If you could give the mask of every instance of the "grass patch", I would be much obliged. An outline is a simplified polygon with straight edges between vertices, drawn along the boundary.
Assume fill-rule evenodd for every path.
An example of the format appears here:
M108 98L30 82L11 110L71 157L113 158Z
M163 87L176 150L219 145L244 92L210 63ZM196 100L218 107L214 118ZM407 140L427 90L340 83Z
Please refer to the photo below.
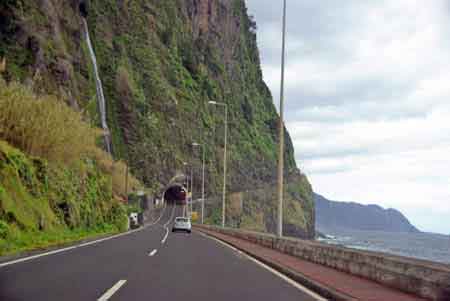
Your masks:
M83 121L83 117L80 113L73 110L55 97L51 96L37 96L21 84L13 83L7 85L4 81L0 80L0 120L0 137L30 155L40 157L55 162L70 163L88 155L96 146L96 141L99 131Z
M34 231L23 232L18 229L9 230L9 236L2 238L2 224L6 225L0 221L0 254L1 256L14 254L20 252L44 249L51 247L60 246L85 239L94 238L98 236L118 233L120 230L110 225L103 227L98 227L89 229L83 228L68 230L70 229L58 229L46 232Z

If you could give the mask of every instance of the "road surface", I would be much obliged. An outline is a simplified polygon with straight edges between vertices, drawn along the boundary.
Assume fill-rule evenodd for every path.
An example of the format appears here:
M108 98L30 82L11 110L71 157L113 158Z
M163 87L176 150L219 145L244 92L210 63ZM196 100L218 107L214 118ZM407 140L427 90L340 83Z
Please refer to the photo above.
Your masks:
M190 234L169 232L174 216L182 215L182 207L167 206L158 222L143 229L132 233L104 241L29 260L7 265L0 265L0 300L121 300L199 300L318 300L311 295L243 255L217 241L194 232Z

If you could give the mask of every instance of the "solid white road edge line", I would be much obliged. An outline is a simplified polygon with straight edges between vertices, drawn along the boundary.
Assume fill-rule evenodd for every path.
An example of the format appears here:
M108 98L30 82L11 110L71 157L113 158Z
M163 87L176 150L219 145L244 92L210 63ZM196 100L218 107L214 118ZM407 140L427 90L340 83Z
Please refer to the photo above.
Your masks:
M96 300L101 301L106 301L110 299L127 281L128 280L119 280L116 284L107 291L98 299Z
M245 253L231 245L214 237L210 236L198 231L195 232L199 233L203 237L211 239L223 245L244 256L253 262L267 270L282 279L296 288L309 295L319 301L326 301L329 300L325 298L312 291L305 287L301 285L297 282L267 265L255 258L246 253Z
M153 256L157 253L157 249L155 249L148 254L149 256Z
M0 263L0 268L18 263L27 261L35 259L42 257L51 255L83 247L95 244L127 235L137 232L141 231L147 228L147 227L155 225L161 218L166 207L166 205L163 209L161 214L157 221L151 224L146 225L143 227L133 230L118 234L104 238L76 245L68 247L47 252L26 257L13 260L8 262Z

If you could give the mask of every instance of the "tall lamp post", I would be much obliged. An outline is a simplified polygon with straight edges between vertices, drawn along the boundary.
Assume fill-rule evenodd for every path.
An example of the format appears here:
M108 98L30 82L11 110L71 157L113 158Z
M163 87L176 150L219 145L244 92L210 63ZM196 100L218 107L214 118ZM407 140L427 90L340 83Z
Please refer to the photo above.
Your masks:
M202 146L202 180L201 197L202 201L201 202L201 224L205 223L204 222L204 215L205 195L205 147L204 143L202 144L201 144L195 142L191 145L193 145L193 147L197 147Z
M226 177L227 157L227 129L228 125L227 114L228 109L227 108L227 104L214 101L209 101L209 104L214 105L223 106L225 110L224 140L224 144L223 173L223 182L222 203L222 227L225 227L225 210L226 190Z
M193 193L193 164L191 164L190 179L191 192L191 196L190 201L188 205L189 212L188 217L191 218L192 210Z
M187 168L188 164L187 162L183 162L183 164L185 168L184 172L185 178L186 183L187 195L189 195L189 189L190 191L189 182L189 177L185 174L187 174ZM183 210L183 214L185 217L185 210Z
M189 189L188 181L189 181L187 174L186 176L187 171L187 167L188 163L187 162L183 162L184 169L183 173L185 178L186 189Z
M283 119L284 111L284 79L285 57L285 46L286 24L286 0L283 0L283 12L282 45L281 68L281 77L280 98L280 102L279 135L279 143L278 166L278 183L277 187L278 203L278 210L277 233L278 237L282 237L283 233L283 185L284 163L284 123Z
M128 205L128 164L129 163L125 162L126 167L125 172L125 191L126 201Z

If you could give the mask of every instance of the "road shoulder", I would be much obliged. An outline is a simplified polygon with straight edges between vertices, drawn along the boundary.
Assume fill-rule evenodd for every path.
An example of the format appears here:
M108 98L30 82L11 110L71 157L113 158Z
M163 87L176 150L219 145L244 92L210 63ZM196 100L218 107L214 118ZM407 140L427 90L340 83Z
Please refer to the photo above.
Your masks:
M297 277L289 269L283 268L280 266L275 266L262 257L256 255L246 251L245 249L241 248L237 245L230 243L226 240L220 238L205 232L203 231L195 231L200 235L210 239L214 240L223 245L237 252L243 253L248 259L258 265L267 270L278 277L287 282L304 293L314 298L319 301L326 300L323 296L319 290L315 290L310 287L307 287L302 281L298 281ZM341 300L339 299L332 299L335 300Z
M394 300L415 301L423 299L386 287L374 282L339 271L334 269L308 262L286 254L233 237L212 231L200 228L194 230L204 233L229 244L247 254L259 260L269 266L322 296L332 300Z

